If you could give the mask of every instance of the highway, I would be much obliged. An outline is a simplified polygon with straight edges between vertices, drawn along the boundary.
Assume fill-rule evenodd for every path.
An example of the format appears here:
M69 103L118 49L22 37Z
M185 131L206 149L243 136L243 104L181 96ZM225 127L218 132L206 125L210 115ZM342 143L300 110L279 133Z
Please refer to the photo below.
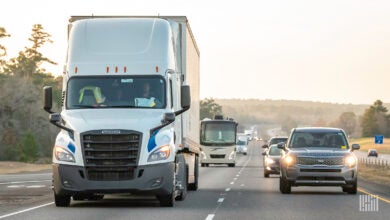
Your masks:
M340 187L293 187L291 194L280 194L279 189L279 181L276 175L267 178L263 178L262 157L260 144L252 142L247 156L239 155L237 166L233 168L222 166L201 167L200 174L200 187L198 191L189 193L185 201L177 201L174 208L160 207L158 201L151 197L134 197L127 195L111 195L100 201L90 201L78 202L72 201L70 208L57 208L53 203L52 192L50 188L51 172L45 172L32 174L0 175L0 219L88 219L195 219L199 220L224 219L300 219L389 219L390 207L390 188L388 188L359 180L359 192L356 196L343 193ZM379 196L377 210L362 212L360 198L367 193L372 193Z

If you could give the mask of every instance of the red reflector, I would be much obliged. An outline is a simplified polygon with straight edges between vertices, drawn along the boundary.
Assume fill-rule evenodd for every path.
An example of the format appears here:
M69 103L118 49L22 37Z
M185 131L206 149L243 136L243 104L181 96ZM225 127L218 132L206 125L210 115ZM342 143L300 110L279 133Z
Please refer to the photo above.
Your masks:
M159 69L157 65L156 67L155 70L156 68L156 73L160 72L159 71Z
M109 73L109 67L106 67L106 73Z
M78 68L76 66L74 71L76 75L78 71Z
M124 73L128 72L127 71L127 67L125 65L124 69Z
M116 65L115 69L115 73L119 72L118 71L118 67Z

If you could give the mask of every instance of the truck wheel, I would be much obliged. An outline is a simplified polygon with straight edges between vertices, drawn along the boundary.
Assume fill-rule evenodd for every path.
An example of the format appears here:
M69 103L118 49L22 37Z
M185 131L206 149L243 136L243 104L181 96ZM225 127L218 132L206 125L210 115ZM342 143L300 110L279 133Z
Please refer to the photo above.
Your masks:
M195 156L194 173L194 183L190 183L188 186L188 189L192 191L196 191L198 189L198 185L199 171L199 167L198 156Z
M183 189L180 190L180 194L176 197L176 200L181 201L185 200L187 193L188 177L188 166L187 164L184 170L184 174L183 172L182 176L184 180L183 182L182 180L182 185Z
M201 167L205 167L205 164L203 163L201 163Z
M286 194L292 193L291 192L291 186L287 179L285 177L281 176L280 179L280 189L281 193Z
M55 204L57 207L68 207L70 205L71 197L72 196L66 196L56 195L54 192L54 196Z
M349 194L357 194L357 181L355 181L351 186L347 186L343 187L343 192L347 192Z
M162 196L158 196L158 199L160 203L161 208L162 207L173 207L175 202L175 198L174 198L175 196L173 191L171 194L166 195Z
M229 167L235 167L235 166L234 162L233 164L228 164Z
M248 153L244 153L242 154L246 156L247 154Z

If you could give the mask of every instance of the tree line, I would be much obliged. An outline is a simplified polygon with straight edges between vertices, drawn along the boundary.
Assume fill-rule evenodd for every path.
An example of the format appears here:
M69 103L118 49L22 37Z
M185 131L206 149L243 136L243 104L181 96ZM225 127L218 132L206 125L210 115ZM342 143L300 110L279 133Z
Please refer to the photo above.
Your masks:
M56 65L58 64L42 54L40 50L45 44L52 43L51 35L45 31L41 24L34 24L31 30L31 34L28 40L30 45L26 46L18 54L18 55L7 60L7 47L3 44L3 40L7 38L12 38L12 34L8 33L4 27L0 27L0 132L0 160L15 160L29 162L35 161L42 157L50 157L55 136L58 131L54 126L50 126L47 118L47 114L42 110L42 89L44 85L50 85L54 88L55 106L60 106L62 78L54 76L41 66L45 63Z

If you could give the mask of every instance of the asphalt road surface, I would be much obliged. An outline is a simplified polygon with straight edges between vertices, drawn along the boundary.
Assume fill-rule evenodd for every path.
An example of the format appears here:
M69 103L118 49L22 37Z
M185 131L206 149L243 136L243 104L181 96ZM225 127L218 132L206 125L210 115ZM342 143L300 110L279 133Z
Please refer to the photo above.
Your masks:
M72 201L70 208L57 208L53 203L51 187L51 173L47 172L31 174L7 175L0 175L0 219L37 219L41 220L50 219L156 219L195 219L199 220L224 219L300 219L322 219L326 220L345 219L389 219L390 209L390 188L359 180L359 192L356 196L343 193L340 187L292 187L292 194L286 195L279 192L279 181L276 175L269 178L263 178L262 158L260 145L252 142L247 156L239 155L237 167L218 166L202 167L200 171L200 186L198 191L189 193L185 201L177 201L174 208L160 207L158 201L152 197L135 197L128 195L113 195L107 196L101 201L88 201L78 202Z

